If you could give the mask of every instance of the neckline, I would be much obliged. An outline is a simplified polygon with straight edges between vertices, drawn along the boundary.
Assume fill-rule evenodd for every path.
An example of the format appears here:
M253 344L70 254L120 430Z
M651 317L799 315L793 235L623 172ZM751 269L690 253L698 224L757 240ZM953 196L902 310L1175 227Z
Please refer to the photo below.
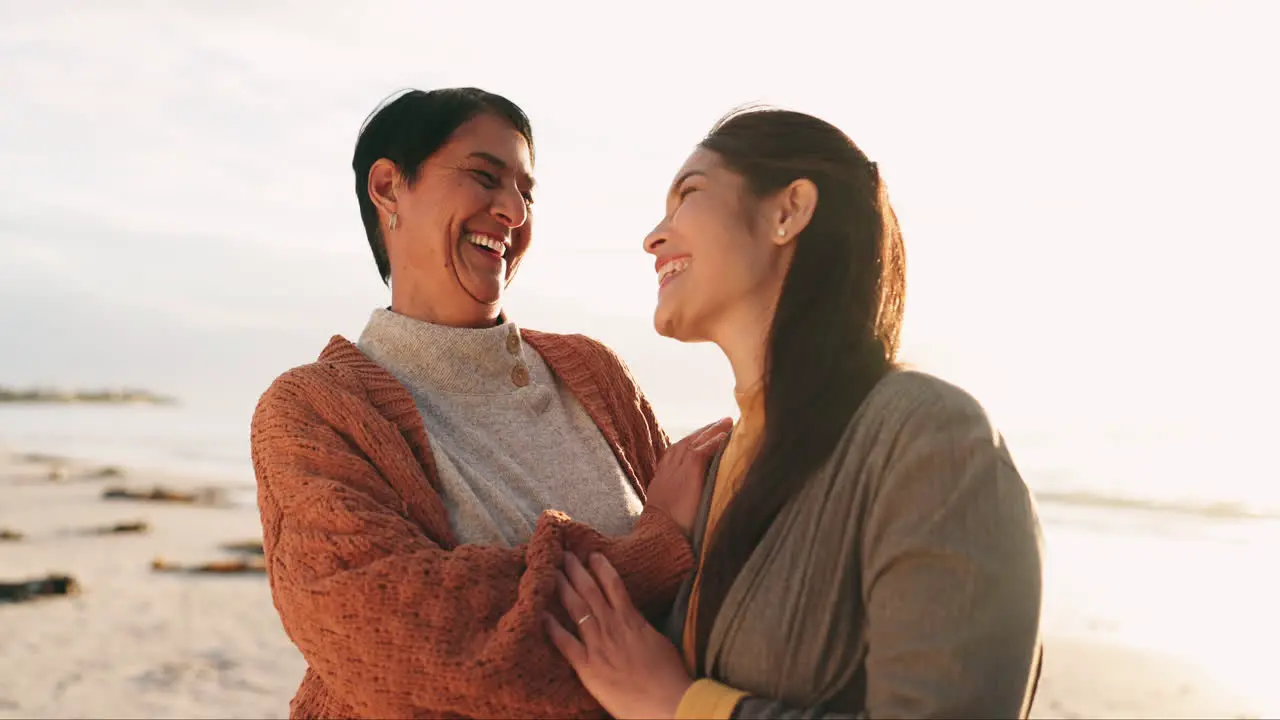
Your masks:
M372 360L389 372L412 392L469 395L497 395L514 393L535 384L536 379L530 372L530 352L517 325L506 319L493 327L463 328L435 324L408 317L380 307L373 311L356 345Z

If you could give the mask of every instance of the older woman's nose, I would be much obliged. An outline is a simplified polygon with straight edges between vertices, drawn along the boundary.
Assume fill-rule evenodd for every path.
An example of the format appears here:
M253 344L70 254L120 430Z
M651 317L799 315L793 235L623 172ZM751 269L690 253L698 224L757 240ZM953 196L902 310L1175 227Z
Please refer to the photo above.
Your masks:
M524 225L528 218L528 206L523 195L515 189L499 192L491 208L492 214L507 227L513 229Z

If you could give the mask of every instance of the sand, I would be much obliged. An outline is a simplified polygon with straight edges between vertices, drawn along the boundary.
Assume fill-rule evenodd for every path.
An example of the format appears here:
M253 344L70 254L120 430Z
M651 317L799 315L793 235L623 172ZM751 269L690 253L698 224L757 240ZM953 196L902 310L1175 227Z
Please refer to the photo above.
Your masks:
M49 481L51 463L0 454L0 526L24 533L23 541L0 543L0 581L60 572L75 576L84 588L80 595L0 606L0 717L23 718L67 717L282 718L306 666L279 626L264 576L170 575L150 570L157 555L176 562L195 563L232 557L218 546L259 537L258 515L252 506L208 507L102 500L106 486L148 487L158 483L177 490L219 485L247 499L252 479L238 485L124 470L122 477L87 478L98 467L88 462L65 465L61 481ZM1040 718L1260 717L1277 712L1227 690L1197 666L1156 653L1082 637L1049 634L1042 687L1032 716ZM151 533L98 536L67 535L65 530L145 519Z
M270 718L287 716L287 704L306 666L281 629L264 576L210 576L153 573L149 565L156 556L187 563L226 558L219 544L261 537L255 508L190 507L100 499L107 485L149 486L158 482L176 489L203 486L197 479L127 473L124 478L76 479L74 470L61 484L47 481L48 465L14 462L0 464L0 525L25 533L23 542L0 543L0 580L62 572L75 576L84 587L81 595L0 606L0 717L109 717ZM147 520L152 530L146 535L64 536L60 531L136 519Z

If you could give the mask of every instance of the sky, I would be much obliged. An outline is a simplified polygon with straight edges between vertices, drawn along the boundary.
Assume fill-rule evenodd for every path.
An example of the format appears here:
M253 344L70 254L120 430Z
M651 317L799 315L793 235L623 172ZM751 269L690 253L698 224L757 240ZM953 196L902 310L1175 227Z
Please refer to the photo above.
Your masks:
M909 269L904 358L971 389L1014 434L1065 444L1202 442L1204 463L1223 447L1267 443L1276 401L1275 280L1280 111L1275 94L1280 6L1272 2L884 3L483 3L394 2L326 7L297 2L0 2L0 384L127 384L248 402L279 372L314 358L332 333L355 338L371 310L388 299L368 252L353 195L350 156L361 121L385 96L402 88L472 85L505 94L529 112L538 148L535 243L508 298L509 314L524 327L593 334L621 352L669 423L700 424L732 409L731 376L715 348L660 340L650 327L656 283L640 241L663 213L663 191L686 155L721 113L746 102L766 102L816 114L842 127L880 166L905 232Z

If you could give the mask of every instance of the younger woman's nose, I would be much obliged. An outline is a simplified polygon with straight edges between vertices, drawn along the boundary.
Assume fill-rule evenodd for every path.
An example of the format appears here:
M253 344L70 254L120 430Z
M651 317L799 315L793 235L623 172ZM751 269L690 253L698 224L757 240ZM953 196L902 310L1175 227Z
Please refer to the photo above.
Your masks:
M665 222L656 227L644 238L643 247L646 252L656 255L667 240Z

